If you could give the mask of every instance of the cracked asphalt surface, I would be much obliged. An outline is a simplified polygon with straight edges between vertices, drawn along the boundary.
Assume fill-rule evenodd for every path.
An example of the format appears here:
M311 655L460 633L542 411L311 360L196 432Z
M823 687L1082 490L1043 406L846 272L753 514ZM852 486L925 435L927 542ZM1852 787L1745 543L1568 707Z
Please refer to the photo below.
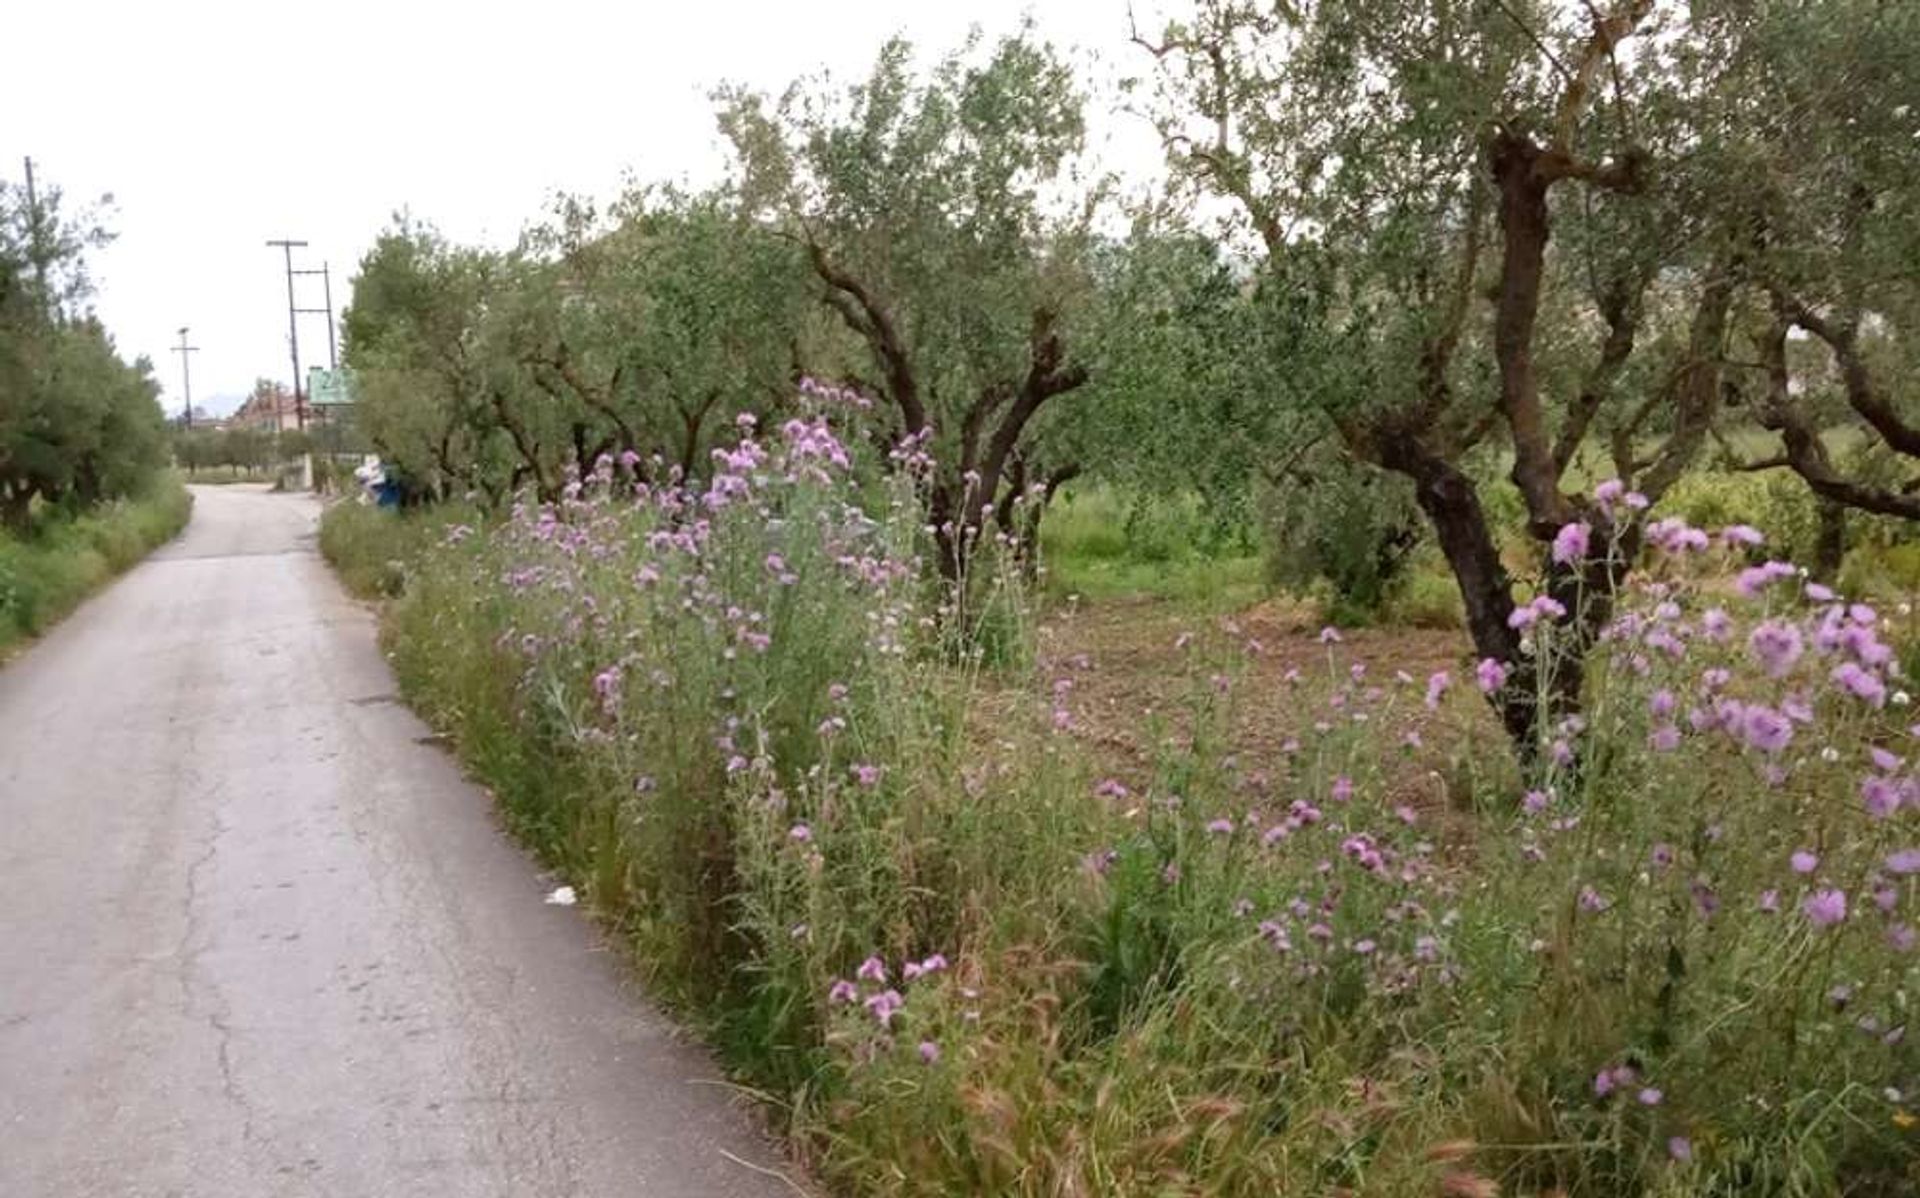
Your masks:
M712 1064L647 1007L581 912L543 904L550 881L499 831L489 798L465 780L419 722L396 702L370 614L344 595L315 552L316 504L251 488L200 488L190 529L0 672L0 1192L7 1198L292 1196L771 1196L798 1192L768 1172L782 1163Z

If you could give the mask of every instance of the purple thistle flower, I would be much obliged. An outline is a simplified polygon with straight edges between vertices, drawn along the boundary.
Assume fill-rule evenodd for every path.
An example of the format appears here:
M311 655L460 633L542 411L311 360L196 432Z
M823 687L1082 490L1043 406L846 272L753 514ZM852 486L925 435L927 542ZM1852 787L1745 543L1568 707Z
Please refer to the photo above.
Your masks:
M885 984L888 979L887 969L883 961L877 956L870 956L856 969L856 977L860 979L874 982L878 984Z
M918 1047L918 1054L923 1064L932 1065L938 1062L941 1056L941 1051L937 1043L930 1041L922 1041Z
M858 997L858 990L854 983L844 979L835 981L829 992L829 1002L835 1004L848 1004L854 1002Z
M1920 872L1920 849L1908 849L1894 852L1886 858L1886 866L1889 872L1899 875L1908 875Z
M1822 888L1809 895L1802 901L1801 908L1803 914L1816 928L1829 928L1845 920L1847 916L1847 898L1845 892L1836 888Z
M1585 558L1589 550L1591 529L1585 522L1574 522L1562 526L1554 538L1551 551L1552 560L1557 564L1568 565L1577 564Z
M869 997L862 1003L883 1027L890 1027L891 1020L904 1004L904 997L894 990L890 989Z
M1749 650L1771 677L1780 678L1790 672L1803 653L1803 643L1798 629L1792 623L1775 619L1766 621L1755 627L1748 640Z
M1886 687L1878 676L1853 661L1846 661L1837 666L1829 676L1836 687L1876 709L1884 705L1886 698Z
M1860 783L1860 792L1866 812L1874 819L1887 819L1898 810L1903 800L1901 787L1892 780L1881 776L1870 776Z
M1479 686L1483 693L1490 694L1496 693L1505 685L1508 675L1507 667L1497 660L1490 658L1483 658L1476 667L1476 678Z
M1813 853L1804 849L1794 852L1791 856L1789 862L1791 869L1798 874L1805 875L1810 874L1818 868L1819 858Z

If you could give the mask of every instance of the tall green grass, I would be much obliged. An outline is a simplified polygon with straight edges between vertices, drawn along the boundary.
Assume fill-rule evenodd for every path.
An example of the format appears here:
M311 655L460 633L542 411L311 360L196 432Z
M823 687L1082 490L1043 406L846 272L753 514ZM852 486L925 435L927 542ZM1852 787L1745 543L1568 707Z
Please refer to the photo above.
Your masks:
M178 534L190 517L192 500L176 474L159 475L143 493L77 516L46 513L25 538L0 531L0 653L51 626L102 585Z
M447 529L467 519L478 519L477 512L454 504L407 511L380 508L351 499L332 504L322 522L319 540L321 552L350 591L363 598L396 598L405 591L409 569L421 562L427 549L445 535Z
M1056 599L1074 595L1090 600L1147 597L1170 600L1205 610L1233 610L1250 605L1269 594L1259 554L1242 528L1221 526L1192 497L1155 499L1095 484L1065 490L1050 506L1040 528L1045 592Z
M329 553L402 597L388 608L388 643L404 687L504 803L512 821L625 938L649 978L783 1114L797 1148L831 1184L853 1195L1415 1194L1905 1196L1920 1186L1920 1060L1907 1033L1920 980L1920 780L1902 657L1913 657L1913 612L1840 603L1777 569L1728 587L1736 547L1656 558L1590 665L1588 710L1551 730L1540 789L1524 795L1474 689L1490 668L1414 679L1326 637L1324 666L1260 692L1229 630L1189 642L1187 699L1140 718L1154 757L1114 764L1074 735L1077 664L1055 677L996 676L946 642L938 595L915 586L916 510L851 502L850 485L817 467L822 431L802 426L787 460L750 451L714 496L629 498L630 487L594 482L558 505L459 525L336 509ZM1302 738L1252 755L1228 738L1241 704L1284 705ZM1451 782L1401 736L1411 713L1449 763ZM1097 557L1099 522L1055 532ZM1552 619L1530 631L1530 651L1553 660Z

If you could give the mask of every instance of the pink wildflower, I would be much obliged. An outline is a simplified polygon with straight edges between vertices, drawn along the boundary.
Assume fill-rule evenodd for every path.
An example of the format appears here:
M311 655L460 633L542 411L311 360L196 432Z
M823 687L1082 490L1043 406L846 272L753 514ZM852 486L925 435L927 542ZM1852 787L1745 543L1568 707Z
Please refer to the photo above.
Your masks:
M1587 555L1590 545L1591 528L1585 522L1574 522L1561 526L1552 543L1551 555L1553 562L1564 565L1572 565L1581 562Z
M1793 728L1791 722L1777 711L1759 704L1744 708L1742 734L1749 745L1771 755L1780 751L1792 740Z
M1508 675L1507 667L1503 663L1491 658L1483 658L1476 667L1476 678L1479 686L1483 693L1490 694L1496 693L1505 685Z
M1845 892L1836 888L1822 888L1809 895L1802 901L1801 908L1803 915L1817 928L1828 928L1845 920L1847 916L1847 898Z
M1867 814L1876 819L1887 819L1899 809L1903 798L1900 787L1890 779L1873 775L1863 780L1859 788Z
M1908 875L1920 872L1920 849L1908 849L1894 852L1887 857L1886 866L1889 872L1899 875Z
M1803 646L1799 631L1793 624L1776 619L1766 621L1755 627L1749 638L1749 649L1771 677L1780 678L1789 673L1802 654Z

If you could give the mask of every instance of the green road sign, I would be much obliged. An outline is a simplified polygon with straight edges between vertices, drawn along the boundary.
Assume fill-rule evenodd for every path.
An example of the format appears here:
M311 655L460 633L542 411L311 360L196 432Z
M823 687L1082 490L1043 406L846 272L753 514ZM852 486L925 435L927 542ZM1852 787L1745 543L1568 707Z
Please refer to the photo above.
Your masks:
M315 367L310 370L307 383L308 401L316 407L344 407L354 404L354 387L351 372L344 368L333 370Z

